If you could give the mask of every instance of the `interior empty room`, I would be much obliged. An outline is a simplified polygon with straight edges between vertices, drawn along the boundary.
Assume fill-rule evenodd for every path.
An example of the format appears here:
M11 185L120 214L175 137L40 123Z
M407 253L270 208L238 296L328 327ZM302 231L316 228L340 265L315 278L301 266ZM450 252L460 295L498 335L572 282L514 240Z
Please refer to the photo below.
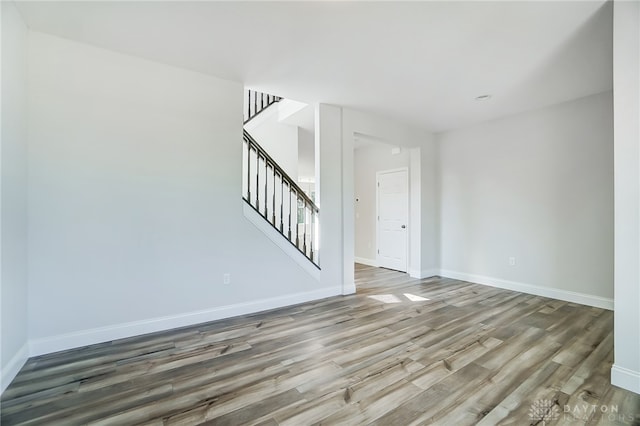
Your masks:
M0 244L0 421L3 425L138 424L155 425L462 424L640 424L640 2L633 0L464 2L272 1L53 1L2 1L1 41Z

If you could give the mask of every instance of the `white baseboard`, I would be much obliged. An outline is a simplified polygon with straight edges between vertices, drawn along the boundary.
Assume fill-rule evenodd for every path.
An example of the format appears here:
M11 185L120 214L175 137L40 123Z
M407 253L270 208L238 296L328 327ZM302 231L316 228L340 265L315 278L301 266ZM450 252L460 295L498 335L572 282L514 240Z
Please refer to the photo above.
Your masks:
M614 364L611 370L611 383L614 385L627 390L640 394L640 372L631 370L623 367L618 366Z
M26 342L18 351L9 361L6 366L3 367L0 376L0 395L6 389L16 376L20 370L24 365L28 359L29 355L29 347Z
M354 259L355 262L358 263L374 267L378 267L377 260L373 259L370 259L356 256Z
M413 270L409 270L409 273L410 277L415 278L422 279L431 277L439 275L440 271L437 269L418 270L412 269Z
M338 295L342 293L342 286L337 286L260 300L219 307L205 310L109 326L84 330L66 334L30 340L29 345L29 355L34 356L125 338L197 324L242 315L252 314L262 311L279 308Z
M356 288L355 283L351 282L353 283L347 284L346 283L344 287L342 290L342 295L346 295L355 294L356 292Z
M471 274L448 270L441 270L439 275L443 277L467 281L499 288L511 290L529 294L551 298L601 308L613 311L614 303L613 299L565 290L539 286L484 276Z
M410 277L420 279L427 278L435 276L439 274L439 269L428 269L424 270L410 269L407 271ZM374 267L379 267L377 260L373 259L365 258L354 256L354 262Z
M243 212L245 217L261 231L278 247L283 251L306 272L317 281L320 282L320 270L304 255L285 238L259 213L253 208L243 201Z

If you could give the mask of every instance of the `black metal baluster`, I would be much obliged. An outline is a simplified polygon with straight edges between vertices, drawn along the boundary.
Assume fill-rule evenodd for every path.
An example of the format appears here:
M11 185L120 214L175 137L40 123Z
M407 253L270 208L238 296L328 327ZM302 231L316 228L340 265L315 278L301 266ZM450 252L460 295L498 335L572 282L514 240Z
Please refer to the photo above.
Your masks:
M265 156L265 181L264 188L265 192L264 203L264 216L268 221L268 162Z
M295 207L296 211L295 233L296 237L295 241L295 245L299 248L299 233L298 220L299 222L298 213L298 201L299 195L296 189L295 191L295 197L296 203Z
M253 116L257 115L258 111L257 96L257 92L254 92L254 112Z
M307 204L306 200L303 200L304 204L303 205L303 220L304 224L303 229L303 252L306 256L307 253L306 248L306 242L307 226L307 222L306 218L307 214L306 215L307 208Z
M288 237L289 241L292 241L291 222L292 217L291 212L291 199L292 191L291 187L290 182L287 182L288 188L288 200L289 210L288 231Z
M274 164L273 171L273 193L272 214L272 225L276 227L276 175L276 171L275 166Z
M251 191L250 193L251 184L250 179L251 181L250 175L251 177L250 170L250 164L251 146L251 142L247 140L247 186L248 184L247 191L247 200L250 204L251 202Z
M309 258L313 263L314 259L313 244L315 236L315 230L313 224L314 223L313 219L314 211L312 206L311 215L311 221L312 227L311 225L310 242L310 254Z
M256 208L259 212L259 168L260 154L258 150L256 150Z
M280 232L282 233L284 232L283 221L283 203L284 205L283 192L284 180L282 174L280 174L281 190L280 207Z

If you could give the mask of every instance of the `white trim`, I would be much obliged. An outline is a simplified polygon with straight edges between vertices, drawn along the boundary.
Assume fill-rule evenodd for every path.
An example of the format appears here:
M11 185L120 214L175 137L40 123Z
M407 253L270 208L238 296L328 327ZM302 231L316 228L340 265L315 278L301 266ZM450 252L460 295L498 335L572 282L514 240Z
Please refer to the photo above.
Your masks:
M422 270L413 269L409 271L409 273L410 277L415 278L422 279L437 276L441 273L438 269L434 269Z
M356 256L354 259L355 262L358 263L374 267L378 267L377 261L374 259L365 258Z
M346 295L355 294L356 292L356 288L355 283L348 284L346 282L342 289L342 295Z
M530 294L596 307L609 310L613 310L614 304L613 299L565 290L554 288L544 287L496 278L447 270L441 270L439 275L443 277L461 280Z
M220 307L170 316L156 318L79 331L66 334L36 339L32 339L29 343L29 355L35 356L104 342L187 326L241 315L245 315L325 298L340 295L342 291L342 286L336 286L299 293Z
M380 257L379 250L380 246L379 239L380 230L379 209L380 211L379 202L380 175L386 174L404 172L405 172L406 194L407 203L406 210L407 215L406 219L405 240L405 264L403 270L400 272L408 272L409 270L410 249L409 240L409 231L408 226L410 223L410 203L411 193L409 173L409 167L401 167L399 168L377 171L376 174L376 185L375 189L376 193L376 219L375 223L376 231L376 266L380 266Z
M261 215L245 202L242 200L244 216L261 231L277 246L289 256L293 260L306 272L319 283L320 281L320 270L295 247Z
M25 364L29 357L29 347L26 342L9 361L6 366L2 370L0 377L0 394L4 391L13 380L16 376L20 370Z
M627 390L640 394L640 372L631 370L614 364L611 369L611 383L614 385Z

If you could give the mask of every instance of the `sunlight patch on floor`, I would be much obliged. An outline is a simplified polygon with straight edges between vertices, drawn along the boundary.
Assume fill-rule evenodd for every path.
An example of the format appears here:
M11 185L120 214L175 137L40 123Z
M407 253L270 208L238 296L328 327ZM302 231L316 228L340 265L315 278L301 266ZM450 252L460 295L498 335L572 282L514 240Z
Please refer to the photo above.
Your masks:
M397 297L393 295L389 294L385 294L381 295L372 295L367 297L369 297L384 303L401 303L401 300Z
M368 296L368 297L381 302L386 303L401 303L403 300L396 296L391 294L383 294L379 295L372 295ZM430 300L430 299L408 293L404 293L404 295L409 301L413 302L426 301Z
M421 301L426 301L430 300L430 299L415 295L407 293L404 293L404 296L408 298L409 300L414 302Z

